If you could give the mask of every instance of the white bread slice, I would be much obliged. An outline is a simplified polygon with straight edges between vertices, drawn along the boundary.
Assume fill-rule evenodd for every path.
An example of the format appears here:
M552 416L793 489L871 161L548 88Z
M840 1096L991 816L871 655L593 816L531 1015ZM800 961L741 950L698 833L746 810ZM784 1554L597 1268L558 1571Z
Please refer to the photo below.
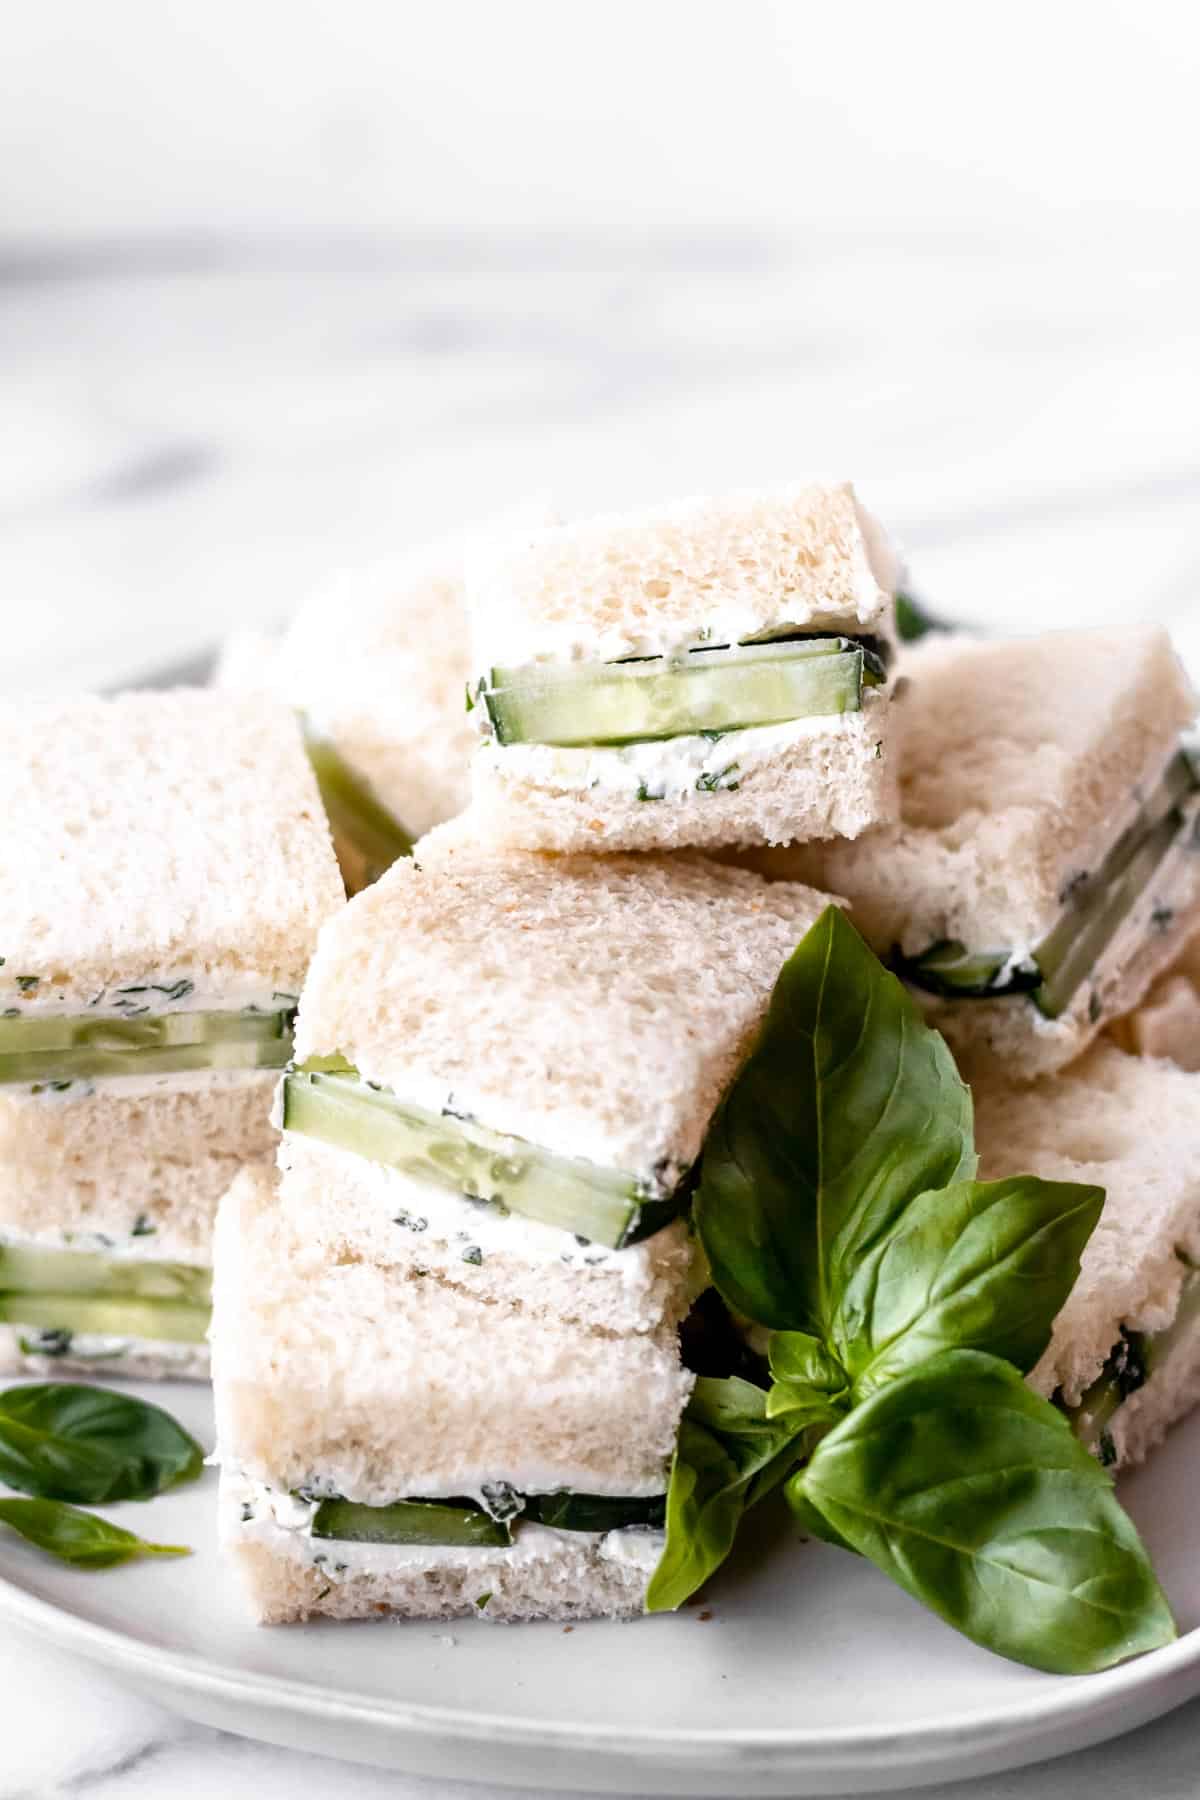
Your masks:
M624 516L608 516L518 534L477 547L466 562L475 676L495 664L511 668L534 661L605 661L629 655L660 655L697 642L730 642L783 627L863 633L890 632L890 605L897 574L896 560L878 525L861 508L850 485L792 484L759 492L686 500Z
M1169 1064L1130 1056L1110 1044L1099 1044L1069 1070L1024 1088L989 1080L974 1083L976 1137L983 1180L1029 1171L1046 1178L1099 1184L1107 1190L1102 1216L1084 1252L1079 1280L1055 1322L1051 1343L1029 1379L1047 1397L1059 1390L1072 1406L1100 1373L1123 1328L1149 1334L1164 1330L1175 1317L1190 1261L1200 1261L1200 1079ZM1137 1460L1158 1441L1183 1408L1200 1398L1200 1342L1168 1364L1119 1407L1110 1429L1119 1464Z
M471 672L461 550L443 546L345 572L333 587L303 604L282 637L268 670L271 690L302 709L316 734L329 740L392 816L414 837L463 809L469 797L468 764L478 735L465 707L466 685Z
M334 1258L355 1253L402 1275L420 1269L475 1300L518 1305L527 1318L576 1323L617 1333L647 1333L678 1325L689 1305L688 1278L693 1252L688 1225L681 1219L638 1243L616 1252L594 1243L578 1243L558 1229L483 1205L315 1141L288 1133L280 1151L282 1198L291 1228Z
M481 744L472 764L472 829L492 844L566 853L789 843L796 840L854 837L896 815L899 760L893 732L894 710L884 690L865 689L861 712L726 733L716 744L694 737L617 749L563 749L534 744ZM640 799L639 790L662 797Z
M493 1130L645 1179L659 1192L693 1163L721 1095L748 1051L781 966L829 900L801 886L777 883L700 858L488 856L452 825L434 833L324 929L301 1001L295 1055L342 1054L364 1077L437 1114L449 1103Z
M123 1340L74 1337L68 1351L46 1355L25 1347L37 1340L20 1326L0 1325L0 1375L32 1375L55 1381L65 1375L145 1381L180 1379L202 1381L210 1379L209 1345L131 1339Z
M102 991L147 976L188 976L206 995L258 987L298 992L321 922L343 904L343 893L320 800L295 718L285 709L210 691L180 690L17 702L0 712L0 776L5 794L5 852L0 864L0 1006L31 1010L40 1004L82 1010Z
M1133 1054L1168 1059L1189 1072L1200 1072L1200 937L1192 937L1165 973L1156 981L1140 1005L1131 1012L1113 1022L1109 1035L1124 1049Z
M935 636L905 653L900 669L911 685L903 700L905 753L900 785L901 822L869 831L853 843L834 841L750 854L744 861L771 874L829 887L847 897L852 918L877 953L918 955L940 940L955 939L974 950L1031 950L1053 926L1073 881L1096 863L1135 814L1138 801L1162 771L1195 711L1195 696L1163 630L1055 633L1029 640L991 641ZM1200 871L1178 867L1179 901L1167 929L1130 930L1126 963L1101 995L1085 983L1066 1015L1049 1022L1024 998L930 1005L930 1016L971 1067L1003 1066L1031 1077L1069 1064L1109 1019L1132 1008L1193 930L1200 905Z
M224 1085L127 1097L100 1086L89 1095L19 1095L0 1089L0 1232L55 1242L65 1232L126 1238L141 1218L146 1253L158 1258L208 1264L217 1202L245 1161L270 1163L279 1141L269 1115L277 1076L263 1071Z
M276 1489L316 1488L371 1505L408 1495L432 1497L478 1493L485 1482L505 1481L525 1493L561 1489L618 1495L663 1493L679 1421L693 1379L681 1368L676 1332L621 1333L573 1325L525 1311L518 1303L474 1299L430 1273L379 1264L347 1244L335 1255L295 1227L269 1176L250 1168L239 1175L220 1207L215 1243L213 1373L220 1461Z
M472 1618L491 1623L547 1619L570 1621L593 1617L630 1618L643 1613L646 1587L662 1551L662 1535L656 1532L560 1533L519 1527L512 1548L463 1551L447 1547L402 1548L326 1542L322 1544L245 1516L245 1495L255 1490L223 1470L218 1504L221 1547L236 1567L259 1624L291 1623L316 1616L349 1619L389 1616L428 1619Z

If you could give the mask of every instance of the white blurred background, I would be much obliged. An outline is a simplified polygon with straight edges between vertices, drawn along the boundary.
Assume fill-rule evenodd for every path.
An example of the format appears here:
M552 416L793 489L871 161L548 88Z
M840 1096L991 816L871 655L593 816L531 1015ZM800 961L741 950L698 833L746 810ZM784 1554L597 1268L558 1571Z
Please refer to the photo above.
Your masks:
M0 14L0 687L12 691L116 680L207 649L233 625L278 618L334 574L548 488L568 513L811 472L849 474L903 542L918 590L941 612L1013 628L1167 615L1188 635L1200 587L1200 12L1165 0L1011 0L1001 9L946 1L524 0L314 4L314 0L42 0L32 9L10 0Z

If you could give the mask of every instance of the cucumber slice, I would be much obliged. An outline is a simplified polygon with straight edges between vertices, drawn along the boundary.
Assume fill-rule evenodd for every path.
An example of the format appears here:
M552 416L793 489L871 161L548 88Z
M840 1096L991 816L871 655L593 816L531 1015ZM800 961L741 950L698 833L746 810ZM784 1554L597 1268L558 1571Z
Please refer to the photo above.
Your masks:
M681 1209L682 1192L652 1197L633 1175L545 1152L523 1140L494 1134L472 1120L428 1113L360 1080L352 1069L329 1071L330 1058L316 1058L286 1075L283 1086L283 1127L438 1184L472 1199L501 1204L508 1209L608 1247L619 1248L658 1229Z
M1031 991L1041 984L1043 977L1039 969L1030 963L1014 962L1010 952L1002 951L971 952L958 940L940 940L917 957L906 957L899 953L892 958L894 970L913 985L944 997L957 999L991 997Z
M200 1011L112 1018L96 1014L0 1019L0 1083L52 1083L109 1076L172 1073L205 1069L283 1068L291 1055L293 1008L272 1012L242 1011Z
M108 1299L75 1293L0 1292L0 1323L73 1334L200 1344L206 1339L210 1316L209 1307L168 1300Z
M321 1502L312 1521L313 1538L376 1544L430 1546L505 1547L512 1542L510 1526L494 1519L467 1500L450 1502L400 1501L382 1506L369 1506L334 1497Z
M312 1521L313 1537L363 1543L406 1545L508 1546L513 1541L510 1522L496 1520L469 1500L430 1501L409 1499L382 1506L364 1505L333 1497L321 1502ZM662 1527L665 1516L666 1495L626 1498L564 1492L526 1497L518 1518L562 1530L605 1532L636 1526Z
M306 723L304 727L306 748L334 839L349 847L354 865L354 888L371 885L396 860L411 853L414 839L377 799L329 741L316 735Z
M132 1298L140 1300L180 1302L206 1308L211 1302L211 1270L188 1264L113 1257L100 1252L0 1243L0 1294L9 1296L20 1293L90 1296L94 1298Z
M719 732L860 710L864 671L863 648L844 638L765 642L728 649L688 651L681 658L575 665L530 665L512 670L493 668L481 691L495 735L501 745L529 742L559 746L611 746L714 731Z
M1095 875L1080 882L1066 903L1062 916L1034 954L1045 980L1034 996L1038 1008L1050 1019L1062 1015L1081 986L1184 832L1192 831L1196 820L1186 808L1200 786L1193 754L1185 746L1173 758L1136 819L1105 855Z
M1054 927L1024 962L1007 950L972 951L956 940L943 940L916 957L893 954L892 965L910 984L947 999L1001 998L1026 992L1046 1018L1055 1018L1065 1012L1179 842L1198 827L1194 799L1200 787L1200 778L1192 752L1186 746L1175 755L1131 826L1113 844L1094 873L1075 884Z
M665 1524L666 1494L643 1497L615 1497L564 1492L527 1496L522 1518L556 1529L589 1532L605 1532L637 1526L659 1528Z

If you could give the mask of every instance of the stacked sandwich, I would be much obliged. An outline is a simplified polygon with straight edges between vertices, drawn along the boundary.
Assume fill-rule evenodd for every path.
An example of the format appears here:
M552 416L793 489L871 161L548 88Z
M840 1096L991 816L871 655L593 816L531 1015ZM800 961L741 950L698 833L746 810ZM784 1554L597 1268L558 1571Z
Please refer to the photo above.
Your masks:
M689 849L858 830L889 817L896 798L887 679L893 559L848 488L800 488L576 527L543 528L477 558L470 585L478 631L471 701L480 730L473 809L428 837L326 927L302 995L294 1065L282 1083L280 1177L244 1173L221 1211L213 1338L224 1540L243 1570L259 1617L470 1614L492 1619L638 1613L658 1557L669 1467L691 1378L681 1364L677 1329L692 1299L693 1246L683 1215L708 1122L755 1039L780 968L827 902L811 889L718 864Z
M278 1139L269 1121L270 1095L288 1056L297 994L321 923L342 905L341 885L317 791L292 714L201 691L23 703L6 708L0 727L7 845L0 867L0 1361L9 1368L77 1365L124 1374L206 1373L212 1229L218 1199L244 1162L270 1163Z
M499 863L437 833L326 926L302 996L294 1066L283 1082L279 1191L265 1172L243 1174L221 1209L213 1333L224 1540L243 1569L258 1617L478 1614L493 1619L636 1614L658 1557L669 1466L691 1378L681 1365L677 1329L689 1303L688 1180L712 1113L755 1036L780 966L824 905L810 890L688 857L548 858L516 851Z

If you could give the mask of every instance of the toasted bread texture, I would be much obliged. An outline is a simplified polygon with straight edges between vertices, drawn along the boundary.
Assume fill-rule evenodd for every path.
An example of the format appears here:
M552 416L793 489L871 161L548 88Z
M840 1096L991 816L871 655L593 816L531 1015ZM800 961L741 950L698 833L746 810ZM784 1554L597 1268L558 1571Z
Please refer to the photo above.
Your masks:
M368 1079L437 1114L446 1107L548 1150L626 1171L662 1190L664 1168L680 1173L693 1163L715 1107L750 1046L782 964L827 903L826 896L693 857L548 857L535 854L488 855L459 827L448 825L351 903L324 933L304 992L297 1024L296 1058L340 1052Z
M1150 1334L1164 1330L1174 1320L1190 1264L1200 1260L1200 1079L1165 1062L1129 1056L1110 1044L1100 1044L1067 1071L1024 1088L988 1080L974 1083L976 1134L983 1180L1029 1171L1046 1178L1099 1184L1107 1191L1102 1216L1084 1252L1079 1280L1055 1322L1050 1344L1030 1379L1047 1396L1059 1391L1071 1406L1100 1374L1123 1329ZM1200 1348L1193 1344L1182 1359L1164 1367L1161 1387L1156 1375L1114 1415L1111 1433L1119 1461L1136 1460L1200 1392Z
M638 1495L664 1492L679 1419L693 1380L681 1367L675 1330L624 1332L567 1323L509 1301L480 1299L442 1281L437 1270L376 1262L366 1248L345 1244L335 1252L295 1227L269 1176L246 1169L222 1202L217 1226L212 1341L220 1461L278 1489L332 1491L371 1505L410 1495L431 1497L478 1493L484 1483L504 1480L525 1493L570 1488L580 1492Z
M476 676L496 664L512 667L536 661L611 660L624 656L660 654L700 642L723 643L782 629L868 633L889 629L890 603L897 573L895 558L878 525L862 510L849 483L835 485L793 484L766 491L687 500L624 516L606 516L520 534L480 546L467 558L467 580Z
M725 733L715 744L697 736L625 749L564 749L534 744L482 744L472 764L472 830L496 845L569 853L790 843L794 840L853 838L896 815L899 759L893 712L886 690L866 689L860 712Z
M326 822L295 718L285 709L211 691L179 690L19 702L0 714L0 774L5 792L5 850L0 869L0 1004L31 1010L42 1004L83 1009L102 991L139 978L187 977L206 995L257 987L298 992L321 922L342 905L344 896Z
M559 1230L477 1202L320 1143L288 1133L280 1151L282 1203L287 1207L290 1227L336 1258L357 1254L401 1275L421 1272L475 1300L518 1306L527 1318L573 1323L617 1333L647 1333L678 1325L688 1307L693 1244L687 1223L681 1220L619 1252L578 1240Z
M159 1258L208 1264L217 1203L243 1163L257 1162L270 1167L279 1139L269 1115L277 1077L268 1072L189 1089L122 1098L101 1086L89 1095L17 1095L0 1088L0 1231L56 1242L66 1232L126 1238L140 1222L148 1252Z

